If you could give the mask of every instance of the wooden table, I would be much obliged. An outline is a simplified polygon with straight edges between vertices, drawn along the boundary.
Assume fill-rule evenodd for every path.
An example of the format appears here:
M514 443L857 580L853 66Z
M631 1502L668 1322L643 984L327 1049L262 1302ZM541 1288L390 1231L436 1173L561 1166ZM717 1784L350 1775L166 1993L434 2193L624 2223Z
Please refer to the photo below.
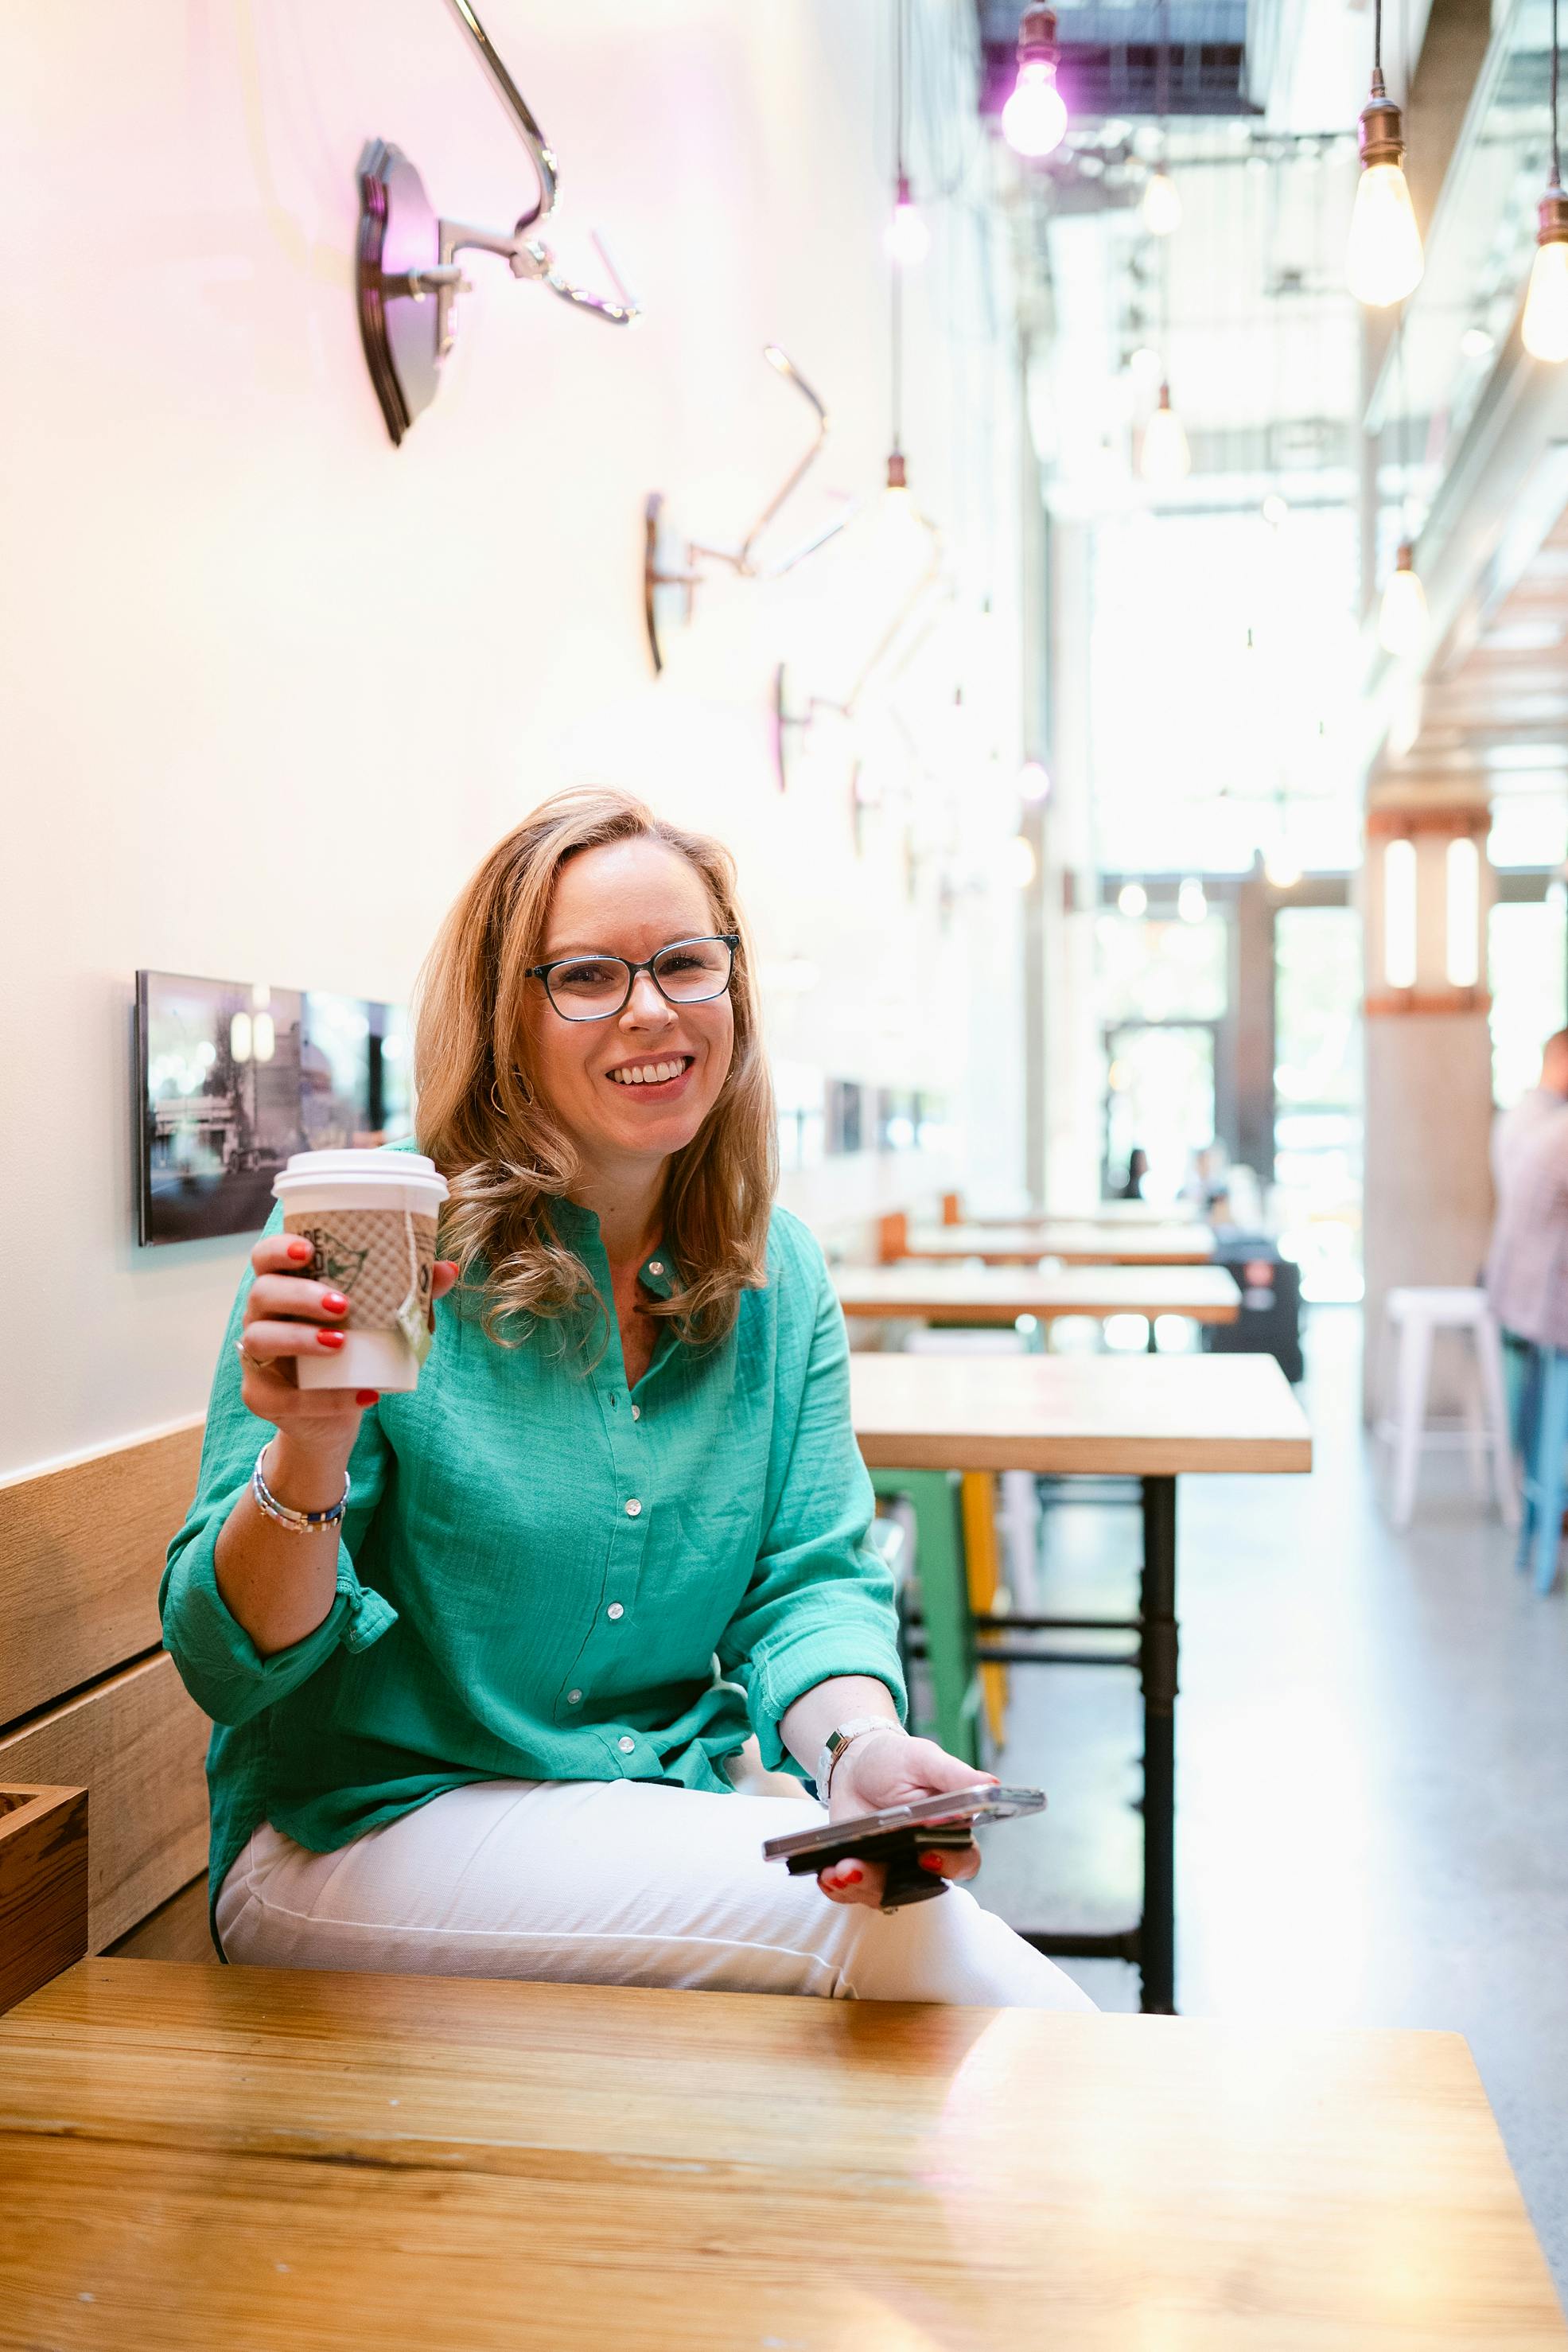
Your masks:
M1037 1263L1044 1256L1086 1265L1195 1265L1210 1261L1215 1247L1212 1229L1202 1223L1101 1224L1089 1221L1041 1221L1023 1224L932 1226L908 1229L902 1255L933 1259L977 1257L988 1264Z
M1459 2037L473 1980L87 1960L0 2021L0 2338L84 2352L730 2352L787 2346L814 2352L1563 2352L1568 2334L1468 2050Z
M892 1266L842 1266L834 1271L835 1286L846 1317L898 1318L1009 1325L1026 1314L1042 1322L1071 1316L1103 1318L1125 1312L1153 1319L1163 1314L1183 1315L1203 1323L1232 1323L1239 1317L1239 1291L1227 1269L1209 1265L1068 1266L1052 1273L1024 1265L970 1266L913 1259Z
M1103 1663L1136 1666L1145 1710L1144 1897L1137 1926L1108 1936L1029 1931L1029 1940L1057 1957L1114 1957L1138 1965L1145 2009L1167 2012L1175 2007L1174 1745L1177 1667L1176 1479L1184 1473L1304 1474L1312 1467L1312 1439L1302 1412L1275 1360L1262 1356L1064 1358L1038 1355L964 1358L861 1353L851 1355L852 1408L856 1438L880 1493L909 1492L918 1510L922 1613L944 1744L964 1752L965 1728L974 1721L979 1664ZM1141 1482L1143 1550L1139 1613L1134 1620L974 1616L968 1608L950 1490L953 1473L1019 1468L1047 1475L1131 1475ZM1134 1634L1135 1649L1121 1657L1030 1647L1019 1636L1110 1631Z

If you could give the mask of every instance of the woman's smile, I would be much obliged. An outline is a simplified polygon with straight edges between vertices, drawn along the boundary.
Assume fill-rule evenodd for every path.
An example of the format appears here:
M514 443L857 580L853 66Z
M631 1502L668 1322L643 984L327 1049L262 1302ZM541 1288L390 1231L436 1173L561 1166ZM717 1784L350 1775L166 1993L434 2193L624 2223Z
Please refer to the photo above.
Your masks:
M655 1055L647 1055L620 1063L605 1073L607 1079L622 1092L664 1102L674 1098L683 1091L696 1063L695 1055L665 1052Z

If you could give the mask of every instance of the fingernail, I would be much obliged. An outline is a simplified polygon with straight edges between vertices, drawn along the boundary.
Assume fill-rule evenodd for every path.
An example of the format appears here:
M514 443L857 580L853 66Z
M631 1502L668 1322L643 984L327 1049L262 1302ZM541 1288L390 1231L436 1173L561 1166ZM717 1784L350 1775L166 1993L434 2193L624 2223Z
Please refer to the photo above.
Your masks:
M289 1240L287 1246L287 1254L290 1260L302 1264L308 1261L314 1255L312 1244L307 1241L298 1238Z
M852 1885L862 1883L864 1874L860 1867L852 1865L845 1869L842 1874L843 1884Z
M940 1872L942 1867L942 1857L935 1853L925 1853L920 1858L921 1866L934 1872Z
M323 1292L322 1303L325 1310L335 1315L346 1313L349 1309L350 1302L344 1295L333 1289L329 1289Z
M346 1343L347 1335L340 1331L322 1329L316 1333L317 1343L319 1347L332 1350L340 1349Z
M368 1406L379 1402L379 1391L372 1390L363 1390L356 1392L356 1402L361 1406Z

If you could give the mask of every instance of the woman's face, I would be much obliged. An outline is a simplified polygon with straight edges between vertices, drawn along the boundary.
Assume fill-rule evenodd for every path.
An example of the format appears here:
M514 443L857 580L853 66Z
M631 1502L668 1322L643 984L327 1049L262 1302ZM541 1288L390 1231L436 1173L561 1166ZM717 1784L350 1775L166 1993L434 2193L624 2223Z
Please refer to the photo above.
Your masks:
M528 1019L533 1066L541 1093L590 1166L664 1160L695 1139L722 1090L734 1051L734 1012L728 993L696 1004L671 1004L647 972L642 971L621 1014L594 1021L570 1022L555 1011L541 982L529 982ZM558 877L539 962L577 955L610 954L637 964L679 939L715 934L719 926L702 876L680 855L661 842L642 837L583 851L569 861Z

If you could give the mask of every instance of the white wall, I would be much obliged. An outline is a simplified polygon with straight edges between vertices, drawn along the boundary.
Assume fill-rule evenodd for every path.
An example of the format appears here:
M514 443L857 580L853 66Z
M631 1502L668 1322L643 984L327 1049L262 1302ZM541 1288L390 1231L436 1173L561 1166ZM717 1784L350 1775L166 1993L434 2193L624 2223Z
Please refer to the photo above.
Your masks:
M1015 439L1007 295L973 212L950 204L910 309L906 443L919 502L942 524L963 611L990 594L997 646L977 654L967 623L946 618L910 662L905 741L883 717L877 751L891 790L857 862L849 845L846 751L820 737L782 797L768 757L765 688L781 650L810 663L871 609L870 516L787 587L715 586L667 678L652 683L641 632L642 500L663 488L702 534L738 536L799 448L803 415L758 355L781 341L831 403L836 431L800 523L830 512L828 492L875 495L887 435L888 12L883 0L487 2L482 13L562 159L562 254L586 273L598 223L648 312L631 335L578 316L478 255L447 382L400 451L388 442L361 357L351 289L358 151L371 132L399 142L446 212L504 226L524 204L528 175L506 122L441 0L83 0L69 8L0 12L0 203L10 324L0 388L5 919L0 935L0 1220L10 1241L0 1472L21 1469L199 1411L243 1241L140 1251L134 1244L129 1012L137 965L403 998L442 908L489 842L549 789L592 774L626 780L735 846L767 960L809 959L824 976L814 993L771 1006L776 1048L843 1076L952 1089L974 1171L1014 1178L1019 1153L1015 896L997 868L1016 814ZM962 731L943 680L991 664L995 716ZM876 1181L832 1174L841 1201Z

